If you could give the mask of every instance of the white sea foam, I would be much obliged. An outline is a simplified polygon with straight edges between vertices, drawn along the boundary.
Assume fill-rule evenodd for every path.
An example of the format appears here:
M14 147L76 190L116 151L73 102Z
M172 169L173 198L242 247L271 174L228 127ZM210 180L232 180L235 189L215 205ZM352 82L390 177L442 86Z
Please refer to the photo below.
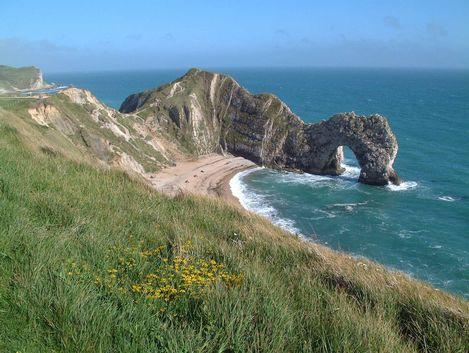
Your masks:
M369 202L367 201L363 202L351 203L338 203L330 205L332 207L346 207L350 206L352 207L360 205L365 205Z
M430 246L430 248L435 249L441 249L442 247L442 245L432 245L434 246Z
M414 181L405 181L407 182L403 182L399 185L395 185L391 183L390 183L385 187L389 190L394 191L404 191L413 189L417 187L418 185L418 183Z
M349 165L345 163L343 163L342 162L341 167L345 169L344 173L340 176L352 179L358 179L361 171L362 170L358 167Z
M293 220L280 217L278 210L271 205L267 197L256 192L247 186L243 179L250 174L265 169L264 166L243 171L235 175L230 181L230 186L232 193L239 201L245 209L255 212L268 218L275 224L286 230L302 236L300 230L296 228ZM308 173L300 174L288 172L276 172L275 178L281 183L288 183L304 185L315 187L329 186L342 188L345 185L352 184L356 186L361 171L359 167L343 163L341 167L345 168L345 172L340 176L335 177L309 174ZM367 201L355 203L340 203L332 204L327 206L328 210L322 209L318 209L315 211L322 214L318 219L327 218L335 218L337 213L334 208L341 209L348 212L353 212L356 208L367 204ZM407 181L398 186L392 185L387 185L387 189L393 191L400 191L409 190L415 188L418 184L413 181ZM402 238L410 238L411 234L398 234ZM311 220L315 219L314 215Z
M296 234L301 235L300 231L294 226L294 221L292 220L279 217L277 210L269 204L265 197L247 189L246 185L243 181L243 178L252 173L264 169L261 167L246 170L236 174L231 180L229 184L233 195L237 197L242 206L246 209L255 212L268 218L275 224L286 230Z
M361 170L359 167L353 166L342 162L341 166L346 169L340 177L351 179L358 179L360 175ZM418 185L418 183L414 181L407 181L402 183L399 185L395 185L390 183L385 187L392 191L404 191L416 188ZM444 197L444 201L455 201L450 197ZM349 162L351 161L345 158L345 162Z
M453 197L449 196L441 196L437 198L439 199L438 200L449 202L453 202L456 201Z
M240 172L233 176L233 178L231 179L229 184L231 189L232 194L239 199L240 203L246 208L243 199L244 193L246 190L246 188L243 182L242 183L242 178L252 173L263 169L263 167L258 167L254 168L251 168Z
M329 208L340 208L346 211L351 212L358 206L366 205L369 202L367 201L363 202L351 203L337 203L326 206Z
M284 172L279 174L278 178L280 179L282 183L287 183L305 185L310 185L318 183L327 182L332 180L332 178L328 176L316 175L306 173L302 174L299 174L291 172Z
M262 215L270 219L274 224L278 225L284 229L301 236L300 230L296 228L293 220L282 218L278 215L278 211L269 203L265 196L259 194L252 190L249 190L247 186L243 181L246 176L254 172L264 169L264 166L243 171L235 175L230 181L230 186L232 194L236 197L244 208ZM309 173L300 174L289 172L275 172L277 180L283 183L297 184L315 187L338 185L332 181L339 181L349 183L358 180L360 173L360 168L346 164L341 164L345 171L342 175L336 177L321 175L307 174ZM341 204L331 205L331 207L343 207L346 211L351 211L359 205L366 204L367 203L347 204ZM322 213L328 218L332 218L336 217L335 211L317 210L318 212Z

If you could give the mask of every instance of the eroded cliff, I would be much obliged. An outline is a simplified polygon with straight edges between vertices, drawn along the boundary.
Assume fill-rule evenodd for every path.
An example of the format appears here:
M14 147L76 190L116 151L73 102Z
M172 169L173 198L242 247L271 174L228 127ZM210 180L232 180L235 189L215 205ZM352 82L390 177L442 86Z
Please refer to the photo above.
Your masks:
M328 120L312 124L305 123L288 108L282 101L272 94L262 94L254 95L250 93L229 76L193 69L176 81L159 88L131 95L123 103L119 111L126 113L133 113L145 119L146 123L156 129L161 129L171 134L189 150L201 154L213 152L226 152L249 159L255 162L272 168L299 171L317 174L328 174L337 175L343 172L341 165L343 159L342 146L348 146L354 153L361 167L360 182L376 185L385 185L389 182L399 184L399 178L392 165L397 154L398 144L386 118L376 115L366 117L348 113L337 114Z

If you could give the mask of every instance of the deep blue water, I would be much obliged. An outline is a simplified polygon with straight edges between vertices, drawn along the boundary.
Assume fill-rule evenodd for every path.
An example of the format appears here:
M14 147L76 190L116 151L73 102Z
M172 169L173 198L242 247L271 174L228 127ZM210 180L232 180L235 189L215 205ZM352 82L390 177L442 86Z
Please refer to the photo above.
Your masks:
M305 121L312 122L327 118L337 112L352 111L361 114L380 113L388 118L399 142L399 151L394 167L406 182L402 188L374 187L357 183L358 169L352 153L348 151L347 157L348 171L344 176L332 178L279 172L263 169L239 175L231 183L244 206L266 215L275 222L298 233L334 248L360 256L368 257L464 297L469 298L469 71L364 69L227 69L222 71L230 74L253 93L273 92L283 100ZM168 82L182 75L186 70L91 73L46 75L46 80L90 89L95 95L106 103L117 108L127 95Z

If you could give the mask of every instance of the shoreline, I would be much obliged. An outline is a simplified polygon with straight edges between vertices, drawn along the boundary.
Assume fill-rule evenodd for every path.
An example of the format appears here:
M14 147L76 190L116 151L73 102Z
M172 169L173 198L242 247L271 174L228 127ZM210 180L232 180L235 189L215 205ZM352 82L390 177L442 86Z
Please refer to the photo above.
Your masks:
M169 195L174 196L180 193L185 193L208 196L214 196L236 205L244 209L237 197L234 196L230 187L230 180L238 173L244 170L256 167L256 164L242 157L226 156L217 154L204 155L192 160L183 160L177 161L175 166L166 168L156 173L148 173L144 176L155 189Z

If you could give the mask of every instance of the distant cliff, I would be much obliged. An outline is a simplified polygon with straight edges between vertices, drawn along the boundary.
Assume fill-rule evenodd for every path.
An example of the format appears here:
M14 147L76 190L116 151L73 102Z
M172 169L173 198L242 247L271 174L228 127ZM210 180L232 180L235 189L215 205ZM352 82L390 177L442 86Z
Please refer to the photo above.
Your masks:
M37 68L32 66L28 67L15 68L10 66L0 65L0 93L5 92L12 92L20 90L31 89L37 89L41 88L45 86L42 75L41 71Z
M306 124L287 107L282 101L272 94L264 94L252 95L229 76L193 69L176 81L159 88L131 95L121 105L120 112L136 114L146 120L146 124L173 134L175 138L190 150L200 154L212 152L226 152L249 159L255 162L272 168L307 172L317 174L328 174L337 175L343 172L341 165L343 159L342 146L348 146L354 153L361 167L360 182L376 185L385 185L389 182L399 184L399 178L393 168L393 164L398 148L397 140L390 127L386 118L379 115L364 117L349 113L337 114L328 120L313 124Z

